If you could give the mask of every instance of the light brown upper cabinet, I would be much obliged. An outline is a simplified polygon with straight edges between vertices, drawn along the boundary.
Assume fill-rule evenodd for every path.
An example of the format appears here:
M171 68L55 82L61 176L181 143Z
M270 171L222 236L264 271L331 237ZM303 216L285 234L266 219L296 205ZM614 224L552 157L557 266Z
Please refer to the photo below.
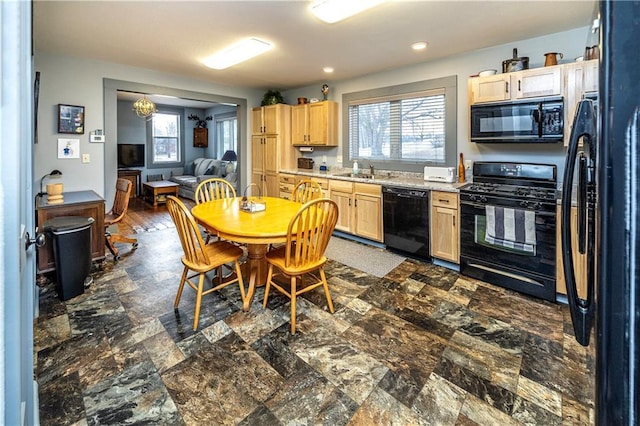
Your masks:
M263 196L279 197L279 184L278 173L280 169L290 169L295 168L296 160L296 152L290 145L291 111L291 106L282 104L252 108L252 121L251 126L253 134L251 138L251 146L252 182L259 186Z
M253 135L260 134L280 134L286 130L282 127L289 122L287 117L290 113L290 106L283 104L277 104L273 105L270 105L252 108L251 128Z
M474 77L469 80L469 104L523 99L527 98L560 95L562 91L562 65L531 69L482 77Z
M564 65L563 95L565 100L565 114L564 118L565 122L565 132L564 143L566 147L569 143L569 140L572 129L575 114L578 102L586 95L598 92L598 60L590 60L570 63Z
M303 104L292 106L292 122L291 126L292 142L294 146L338 146L338 103L331 101L323 101L321 102Z

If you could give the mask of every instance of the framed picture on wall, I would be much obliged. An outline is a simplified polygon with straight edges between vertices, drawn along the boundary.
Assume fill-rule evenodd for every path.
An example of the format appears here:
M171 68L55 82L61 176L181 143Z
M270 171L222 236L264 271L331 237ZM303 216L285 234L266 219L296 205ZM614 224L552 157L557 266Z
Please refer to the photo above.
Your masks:
M85 110L84 106L79 106L59 104L58 107L58 133L75 134L84 134L84 118Z

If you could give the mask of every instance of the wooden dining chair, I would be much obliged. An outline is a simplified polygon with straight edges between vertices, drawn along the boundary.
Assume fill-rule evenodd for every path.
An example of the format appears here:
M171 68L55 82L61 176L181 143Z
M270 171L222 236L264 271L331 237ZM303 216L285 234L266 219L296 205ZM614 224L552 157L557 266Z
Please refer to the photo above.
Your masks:
M286 244L270 251L265 255L269 266L263 303L263 307L266 307L270 290L272 286L291 300L291 334L295 334L296 322L296 297L320 286L324 286L324 291L329 311L333 313L334 309L324 270L324 266L327 260L324 254L336 224L338 216L338 206L334 201L322 198L310 201L302 206L300 210L291 220L288 226ZM289 277L290 286L288 290L273 280L274 272L276 268L284 275ZM312 283L306 283L298 288L298 279L305 274L311 274L317 281ZM313 275L313 271L318 271L320 276Z
M199 183L197 187L196 187L194 200L196 204L199 204L208 201L224 198L236 198L236 191L230 182L220 178L210 178Z
M210 178L199 183L196 188L194 198L195 203L197 204L218 199L227 198L235 198L236 194L235 190L231 183L221 178ZM210 231L205 229L204 232L206 235L206 243L209 243L212 235Z
M118 250L115 245L117 243L127 243L131 244L134 251L138 246L137 239L128 237L120 234L112 233L108 231L108 227L120 223L127 213L132 186L132 182L127 179L119 178L116 182L116 192L113 205L110 211L105 214L104 222L105 228L105 244L114 257L115 262L121 258Z
M303 179L297 183L292 192L292 200L299 202L303 204L314 199L321 198L323 195L321 186L317 182L310 179Z
M239 262L239 258L243 255L242 249L226 241L218 241L208 244L204 242L197 223L184 203L174 196L167 196L167 208L174 223L185 255L181 259L184 267L174 305L174 309L178 308L185 282L197 293L194 317L193 330L197 330L201 305L202 296L221 289L229 285L238 282L241 296L243 303L246 296ZM204 290L206 273L217 269L218 284L208 290ZM233 262L235 266L236 277L225 280L222 274L222 265ZM197 283L191 280L197 276Z

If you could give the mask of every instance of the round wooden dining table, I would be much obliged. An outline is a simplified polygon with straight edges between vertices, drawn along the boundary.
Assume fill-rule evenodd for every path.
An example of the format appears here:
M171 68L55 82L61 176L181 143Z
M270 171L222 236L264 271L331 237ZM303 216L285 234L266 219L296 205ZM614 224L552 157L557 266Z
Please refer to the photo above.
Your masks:
M248 202L253 201L257 204L264 203L265 211L249 212L241 210L242 197L235 197L210 201L194 206L191 211L195 219L212 233L226 240L241 243L246 243L248 248L248 256L245 272L249 274L249 288L243 301L243 310L248 311L257 285L265 285L268 270L268 266L265 257L269 244L286 242L288 225L290 221L303 205L299 203L281 198L269 197L249 197Z

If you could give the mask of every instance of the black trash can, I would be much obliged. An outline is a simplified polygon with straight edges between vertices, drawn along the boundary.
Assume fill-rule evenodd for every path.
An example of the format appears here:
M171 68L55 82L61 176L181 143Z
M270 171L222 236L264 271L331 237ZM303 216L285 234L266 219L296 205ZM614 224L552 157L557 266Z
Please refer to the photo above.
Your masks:
M92 217L68 216L62 216L45 221L43 228L52 241L56 268L56 290L60 299L65 301L82 294L84 290L85 280L88 276L91 268L91 227L94 221Z

